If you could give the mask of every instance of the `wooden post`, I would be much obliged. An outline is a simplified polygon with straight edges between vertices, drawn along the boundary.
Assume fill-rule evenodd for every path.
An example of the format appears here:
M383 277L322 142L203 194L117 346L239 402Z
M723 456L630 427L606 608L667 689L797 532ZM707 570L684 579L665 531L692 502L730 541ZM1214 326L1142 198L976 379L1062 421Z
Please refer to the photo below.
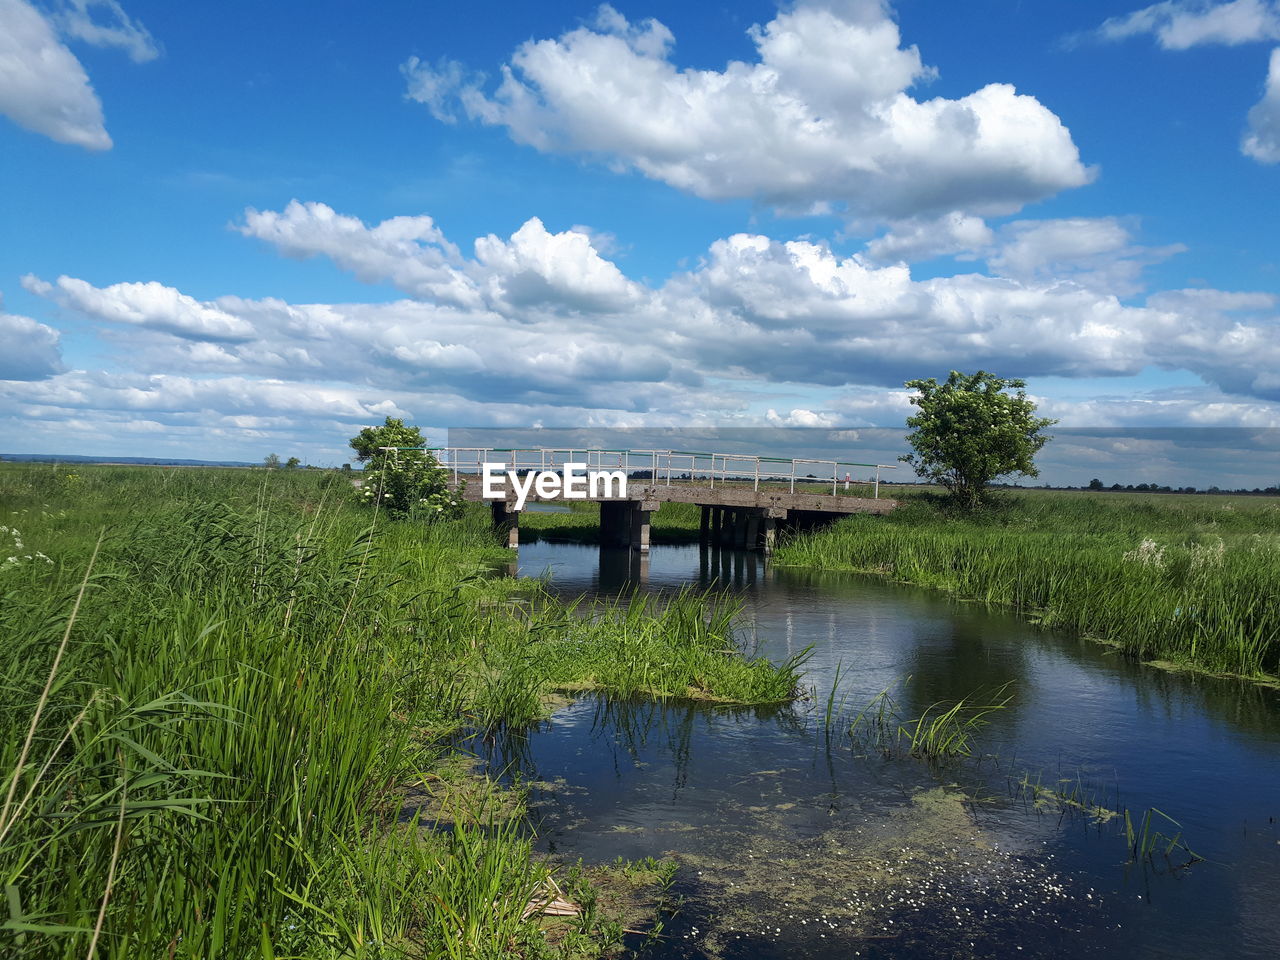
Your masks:
M704 505L700 507L700 520L699 543L706 543L708 536L710 519L711 507Z

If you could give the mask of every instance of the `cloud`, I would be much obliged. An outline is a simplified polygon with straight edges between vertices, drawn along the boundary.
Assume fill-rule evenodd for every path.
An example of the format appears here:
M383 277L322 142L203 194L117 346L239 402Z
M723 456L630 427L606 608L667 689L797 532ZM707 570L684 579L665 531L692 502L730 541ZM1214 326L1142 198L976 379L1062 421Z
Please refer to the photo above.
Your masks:
M5 26L0 32L0 111L22 127L60 142L97 150L109 149L113 144L105 128L101 104L82 66L66 46L59 42L50 23L27 0L0 0L0 22Z
M884 262L903 261L910 262L950 255L970 256L993 243L994 234L982 219L956 212L937 218L916 218L892 223L889 231L867 243L867 253L872 259Z
M988 265L997 275L1023 281L1068 282L1128 297L1142 290L1141 274L1144 268L1187 250L1181 243L1154 248L1136 245L1128 227L1115 217L1016 221L1001 227L998 241L986 258Z
M917 100L906 91L934 77L915 47L902 47L898 27L876 0L856 0L842 4L802 3L749 32L759 56L755 63L731 62L721 71L678 68L670 59L673 34L655 19L633 24L608 5L601 7L594 22L549 40L530 40L517 48L492 94L458 64L406 63L407 94L447 121L458 106L474 121L506 128L513 139L544 152L581 153L709 199L749 197L791 212L837 209L850 213L898 219L960 213L987 215L1013 213L1025 204L1090 181L1094 172L1083 166L1066 126L1036 99L996 82L961 98Z
M1255 42L1280 40L1280 0L1235 0L1225 3L1214 3L1203 0L1169 0L1105 22L1096 33L1104 39L1116 40L1142 34L1152 34L1164 50L1183 50L1202 45L1220 45L1233 46ZM1241 142L1241 152L1264 164L1280 163L1280 48L1272 52L1263 98L1249 111L1247 128Z
M252 327L243 320L154 281L141 283L119 283L103 288L97 288L80 279L61 275L53 285L30 274L22 278L23 285L28 291L51 299L63 306L109 322L146 327L180 337L204 340L246 340L253 336Z
M116 0L64 0L63 9L54 16L54 21L64 36L82 41L97 47L117 48L126 52L134 63L142 63L155 59L160 52L153 38L145 26L129 17ZM105 22L99 22L93 15L99 9L105 12Z
M806 428L835 426L839 421L838 416L831 412L817 412L801 408L792 409L789 414L780 414L775 410L771 408L766 411L765 419L771 426L786 427L801 427Z
M368 351L405 377L444 382L470 395L500 389L514 396L583 404L591 396L612 409L670 404L675 393L714 379L764 383L897 385L923 370L980 365L1018 375L1099 376L1133 374L1152 364L1192 370L1247 394L1272 395L1264 345L1275 329L1272 297L1205 291L1165 292L1138 306L1121 302L1141 290L1141 268L1182 250L1179 245L1151 248L1136 243L1129 225L1115 218L1014 221L996 233L974 232L995 275L974 272L917 280L905 264L881 265L862 255L839 257L821 243L739 234L714 242L698 265L655 288L630 281L577 230L552 235L534 218L505 240L492 235L476 240L474 258L462 257L425 217L414 220L431 243L388 246L383 228L340 216L323 206L292 204L284 252L299 256L323 253L369 280L389 280L421 301L384 305L297 306L221 298L216 307L248 320L263 340L231 350L238 362L273 372L286 344L306 352L285 362L346 370L355 376ZM417 277L424 258L464 280L468 297L438 296ZM620 384L614 397L597 386L610 378ZM283 216L265 212L251 222L274 224ZM1233 344L1255 343L1253 359ZM345 223L337 244L329 223ZM271 239L275 230L245 229Z
M506 241L492 234L475 240L475 259L464 260L457 247L447 241L430 217L395 217L371 227L356 218L340 215L322 203L303 203L293 200L283 212L247 210L240 232L271 243L286 255L300 258L323 255L366 282L388 282L409 295L468 308L496 307L505 311L536 307L595 312L624 309L639 298L638 288L611 262L602 258L582 227L552 235L538 218L531 218Z
M1253 42L1280 39L1280 5L1266 0L1234 0L1224 3L1216 3L1205 0L1171 0L1146 7L1124 16L1110 18L1097 29L1097 36L1102 39L1116 41L1140 35L1151 35L1164 50L1185 50L1195 46L1215 44L1232 46Z
M460 271L461 256L457 248L447 241L429 216L399 216L369 227L356 217L340 215L324 203L302 203L293 199L283 212L246 210L244 223L236 227L242 234L269 242L285 255L300 259L324 255L365 282L387 281L410 295L461 305L478 305L481 297L473 282Z
M1280 162L1280 47L1271 52L1264 95L1248 114L1249 125L1240 149L1247 155L1263 163L1272 164Z
M1125 261L1148 262L1157 254L1135 242L1130 225L1112 219L1019 221L998 230L983 253L1005 276L971 272L917 279L905 263L882 265L861 254L841 256L822 243L738 234L714 242L695 266L656 286L632 282L578 230L551 233L534 217L508 237L482 236L467 257L426 217L395 218L373 226L318 204L292 204L281 213L251 211L242 228L292 256L323 255L372 282L394 282L412 295L389 303L305 303L228 295L204 301L154 281L96 286L66 275L52 283L28 276L26 289L92 319L102 349L124 372L114 376L70 372L7 388L8 416L92 421L95 415L136 409L143 419L178 425L207 416L228 438L288 434L244 418L288 418L291 391L300 396L295 429L341 431L385 401L429 423L588 425L692 425L723 422L856 427L900 421L907 410L902 381L978 366L1012 376L1133 376L1152 366L1191 371L1233 397L1222 418L1254 416L1250 409L1280 400L1280 351L1275 297L1261 293L1202 290L1165 291L1129 304L1113 288L1132 288L1136 274Z
M0 381L33 381L53 376L63 369L60 351L60 335L55 329L25 317L8 313L3 310L3 301L0 297Z

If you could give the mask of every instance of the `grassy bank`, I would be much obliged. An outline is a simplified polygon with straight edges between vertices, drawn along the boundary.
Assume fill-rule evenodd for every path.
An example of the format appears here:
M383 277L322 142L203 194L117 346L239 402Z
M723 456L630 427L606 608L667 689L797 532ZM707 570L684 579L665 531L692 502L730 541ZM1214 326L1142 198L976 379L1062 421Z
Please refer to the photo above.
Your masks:
M521 542L549 541L599 543L599 504L592 502L567 502L568 512L539 512L527 510L522 512L519 519ZM665 503L651 515L651 544L675 544L697 542L699 537L700 508L695 504Z
M434 527L387 523L350 503L350 485L336 473L35 466L0 464L0 804L0 955L40 957L466 957L595 955L620 939L619 928L592 908L553 922L538 915L556 889L524 823L490 818L487 803L474 803L445 830L415 820L404 799L448 761L454 731L533 723L558 688L763 704L788 699L796 683L795 668L750 660L732 635L733 606L685 595L656 607L649 601L575 608L484 575L490 561L507 555L494 547L484 511Z
M1046 626L1063 627L1111 643L1134 657L1257 679L1276 679L1280 666L1280 501L1269 498L1035 492L1004 497L995 508L976 518L952 514L923 499L911 500L887 517L852 516L822 531L790 539L775 554L778 563L868 572L945 591L959 597L1014 607Z

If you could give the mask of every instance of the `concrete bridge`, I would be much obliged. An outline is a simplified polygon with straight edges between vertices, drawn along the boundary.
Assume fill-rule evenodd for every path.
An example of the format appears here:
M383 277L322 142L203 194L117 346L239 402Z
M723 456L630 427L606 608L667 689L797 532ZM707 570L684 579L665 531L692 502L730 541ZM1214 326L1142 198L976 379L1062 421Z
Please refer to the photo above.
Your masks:
M508 547L518 548L519 507L532 502L587 500L599 503L601 544L627 546L642 553L649 551L651 515L665 503L686 503L701 506L700 530L702 542L771 553L779 528L809 528L852 513L886 514L896 507L897 501L879 497L880 472L896 466L841 461L682 451L464 448L443 447L431 450L450 472L453 487L463 484L464 499L490 503L495 527L504 533ZM583 464L587 471L622 472L627 478L625 494L604 483L590 495L568 498L555 482L538 489L526 480L524 501L513 480L530 472L559 472L562 476L565 464ZM503 480L490 483L495 500L484 497L484 464L503 464ZM853 471L875 473L855 482Z

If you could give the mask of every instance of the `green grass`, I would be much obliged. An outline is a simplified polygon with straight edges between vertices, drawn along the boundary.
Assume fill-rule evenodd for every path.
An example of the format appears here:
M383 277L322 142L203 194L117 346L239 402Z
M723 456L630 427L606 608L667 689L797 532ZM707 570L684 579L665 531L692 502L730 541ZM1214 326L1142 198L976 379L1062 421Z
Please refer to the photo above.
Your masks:
M1036 492L1002 497L996 507L977 517L951 513L920 497L909 501L886 517L852 516L817 532L790 538L775 554L776 563L861 571L938 589L959 597L1015 608L1043 626L1064 628L1113 644L1133 657L1259 680L1275 680L1280 668L1280 501L1272 498Z
M483 807L443 828L401 823L404 794L445 760L453 731L533 723L557 688L748 703L776 703L795 694L797 663L774 665L748 657L733 630L734 607L714 597L637 598L601 605L566 605L532 587L487 576L490 564L509 555L494 545L485 509L431 527L388 523L352 503L350 484L337 473L4 465L0 467L0 885L0 955L22 957L471 957L589 955L616 943L616 929L584 914L573 935L547 940L543 923L524 909L553 869L534 855L527 823L487 819Z

